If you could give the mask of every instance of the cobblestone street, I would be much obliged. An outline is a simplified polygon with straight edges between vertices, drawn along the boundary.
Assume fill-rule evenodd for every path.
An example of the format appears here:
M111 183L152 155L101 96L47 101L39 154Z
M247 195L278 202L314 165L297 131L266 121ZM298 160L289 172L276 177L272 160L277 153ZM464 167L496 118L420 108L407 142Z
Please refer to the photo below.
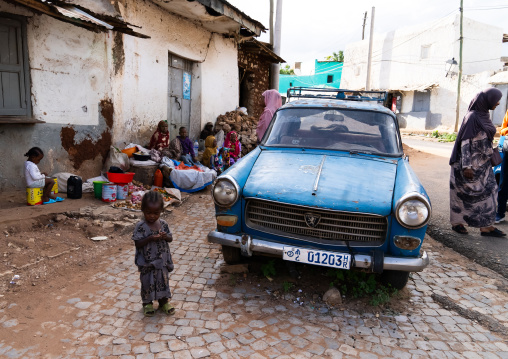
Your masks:
M204 358L354 358L508 358L508 343L506 333L508 322L508 307L507 282L497 274L463 258L431 239L427 241L426 248L432 262L424 272L413 275L407 287L408 296L394 299L402 301L399 306L408 309L400 313L379 313L373 308L362 313L348 310L347 303L340 308L301 306L290 301L276 301L260 286L254 285L248 290L231 286L218 286L222 257L218 246L206 243L206 233L215 226L212 203L202 200L195 203L186 203L179 208L178 223L169 223L175 239L171 245L175 266L169 282L173 292L172 304L178 309L172 318L159 312L152 318L145 318L142 313L137 268L133 265L134 245L97 264L97 273L88 280L87 287L69 297L55 291L48 300L59 303L59 313L39 327L31 326L29 321L22 322L11 313L18 303L10 305L0 312L0 333L22 331L42 340L56 338L59 346L46 349L36 342L32 345L22 346L0 339L0 356L7 358ZM432 295L449 300L466 312L475 314L490 321L480 323L447 309L433 299Z

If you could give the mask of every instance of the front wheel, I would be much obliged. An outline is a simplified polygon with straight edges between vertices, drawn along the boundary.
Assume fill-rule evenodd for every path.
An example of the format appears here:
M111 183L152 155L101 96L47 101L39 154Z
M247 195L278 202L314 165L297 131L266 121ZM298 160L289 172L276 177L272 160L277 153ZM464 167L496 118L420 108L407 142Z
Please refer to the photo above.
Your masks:
M408 281L410 272L400 271L389 270L385 270L381 275L381 280L384 284L389 285L393 288L399 290L403 289L406 285Z
M239 248L238 248L222 245L222 251L224 259L224 261L228 264L235 264L241 261L241 252Z

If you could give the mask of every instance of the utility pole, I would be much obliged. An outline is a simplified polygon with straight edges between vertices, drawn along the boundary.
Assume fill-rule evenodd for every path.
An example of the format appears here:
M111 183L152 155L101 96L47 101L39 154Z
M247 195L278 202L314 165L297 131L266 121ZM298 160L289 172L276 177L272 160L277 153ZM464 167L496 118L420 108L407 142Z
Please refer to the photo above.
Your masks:
M270 17L269 21L270 37L270 43L272 46L273 48L274 42L274 10L275 6L274 4L274 0L269 0L270 2Z
M368 92L371 88L370 83L371 72L372 54L373 41L374 27L375 7L372 7L371 17L370 36L369 42L368 57L367 70L366 83L366 87L365 87Z
M364 36L366 23L367 16L367 12L365 12L364 15L363 23L362 36L362 40L364 40Z
M275 18L274 33L274 38L273 49L274 53L280 56L281 42L281 32L282 10L282 0L277 0L276 14ZM272 64L271 71L272 69L271 88L279 91L279 78L280 66L277 62L276 64Z
M460 0L460 35L459 42L460 40L459 53L459 60L458 83L457 91L456 114L456 118L454 132L458 132L459 123L460 103L461 80L462 76L462 71L463 55L462 57L463 49L463 0Z

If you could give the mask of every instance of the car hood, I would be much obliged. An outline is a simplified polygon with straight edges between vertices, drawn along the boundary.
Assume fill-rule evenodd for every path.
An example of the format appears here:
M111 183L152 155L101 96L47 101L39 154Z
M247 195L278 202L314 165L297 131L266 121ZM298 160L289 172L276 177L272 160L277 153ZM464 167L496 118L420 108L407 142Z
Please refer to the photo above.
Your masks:
M319 154L307 152L264 150L259 156L253 167L248 179L243 189L243 196L313 207L327 208L334 210L376 214L386 216L391 213L392 201L397 165L397 160L389 160L361 155L337 154ZM319 174L320 165L323 161L320 176ZM313 190L317 180L317 191Z

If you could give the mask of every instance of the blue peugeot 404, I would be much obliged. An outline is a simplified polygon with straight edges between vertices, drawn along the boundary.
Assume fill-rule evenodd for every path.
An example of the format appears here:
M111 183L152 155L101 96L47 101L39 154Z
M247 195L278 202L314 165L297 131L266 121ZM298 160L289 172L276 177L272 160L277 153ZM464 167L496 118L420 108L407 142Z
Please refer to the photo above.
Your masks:
M254 253L281 257L285 260L343 269L361 269L380 274L384 281L399 289L406 285L410 272L422 271L430 263L426 252L421 249L431 212L430 200L404 154L397 119L393 112L383 106L386 96L386 92L304 88L290 88L288 92L288 102L276 112L259 146L217 178L212 187L212 193L216 208L217 228L208 234L209 242L221 244L225 263L234 263Z

